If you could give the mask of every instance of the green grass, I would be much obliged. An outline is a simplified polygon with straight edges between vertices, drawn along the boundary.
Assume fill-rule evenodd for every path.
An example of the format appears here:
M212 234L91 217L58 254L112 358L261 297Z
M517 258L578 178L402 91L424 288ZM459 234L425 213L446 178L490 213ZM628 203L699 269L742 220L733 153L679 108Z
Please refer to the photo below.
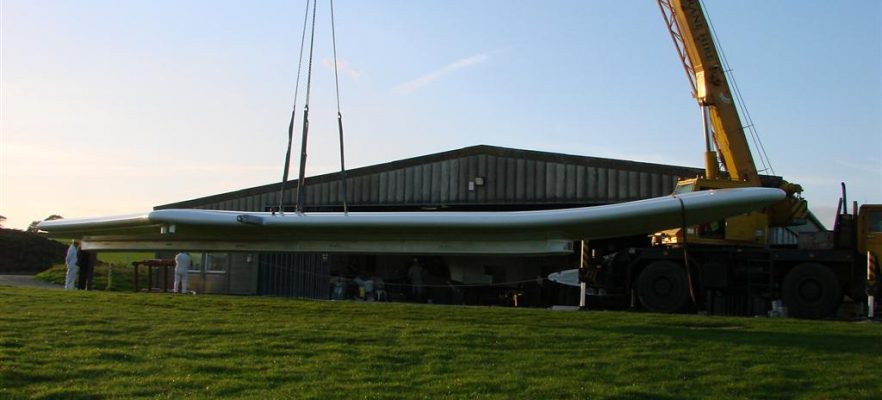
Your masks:
M549 310L296 300L275 298L106 292L69 292L54 290L0 287L0 398L257 398L386 398L390 399L437 398L545 399L550 398L647 399L875 399L882 398L882 325L772 319L658 315L612 312L553 312Z
M151 252L98 252L98 259L103 262L113 264L117 264L131 266L131 262L156 258L155 253Z
M125 291L133 291L133 268L131 265L119 264L102 264L95 267L92 286L93 290ZM35 279L64 286L66 271L66 265L60 264L52 267L34 276ZM110 280L110 285L107 284Z
M101 263L95 267L92 286L94 290L127 291L132 291L133 287L133 268L130 264L134 261L156 258L154 253L144 253L102 252L97 255ZM57 264L46 270L35 275L34 278L43 281L63 285L65 280L66 268L64 264Z

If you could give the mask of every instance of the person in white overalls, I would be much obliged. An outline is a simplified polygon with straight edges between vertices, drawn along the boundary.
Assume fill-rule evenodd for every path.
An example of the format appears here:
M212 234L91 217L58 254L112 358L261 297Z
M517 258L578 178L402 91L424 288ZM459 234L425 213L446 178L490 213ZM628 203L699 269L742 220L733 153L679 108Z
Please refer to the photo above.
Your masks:
M70 245L67 251L65 262L67 268L64 289L67 290L76 290L76 284L79 268L77 264L77 256L79 244L79 240L73 240Z
M191 264L191 259L188 252L180 252L175 257L175 262L174 283L173 292L187 293L188 279L188 275Z

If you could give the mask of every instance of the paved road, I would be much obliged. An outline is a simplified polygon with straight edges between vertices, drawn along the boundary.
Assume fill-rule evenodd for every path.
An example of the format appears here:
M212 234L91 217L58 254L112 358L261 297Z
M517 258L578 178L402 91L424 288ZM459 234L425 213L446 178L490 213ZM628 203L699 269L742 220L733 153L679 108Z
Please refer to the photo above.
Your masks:
M63 286L33 279L33 275L0 275L0 286L7 285L7 286L24 287L32 287L54 289L62 289Z

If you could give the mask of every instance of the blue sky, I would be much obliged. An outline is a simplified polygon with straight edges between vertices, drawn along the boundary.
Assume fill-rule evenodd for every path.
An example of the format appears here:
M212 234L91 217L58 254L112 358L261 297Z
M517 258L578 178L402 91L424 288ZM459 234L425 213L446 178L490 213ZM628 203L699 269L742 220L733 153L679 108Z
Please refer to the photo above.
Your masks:
M295 84L304 1L198 1L0 0L0 214L8 218L5 227L22 228L51 214L78 217L146 211L157 205L279 181ZM348 166L355 167L481 144L701 167L703 146L699 113L655 1L484 0L480 1L337 1L335 7ZM843 180L849 185L849 200L882 203L882 2L873 0L839 2L805 1L706 1L706 6L776 173L804 186L811 209L829 226ZM328 1L319 3L311 107L308 175L336 171L338 159Z

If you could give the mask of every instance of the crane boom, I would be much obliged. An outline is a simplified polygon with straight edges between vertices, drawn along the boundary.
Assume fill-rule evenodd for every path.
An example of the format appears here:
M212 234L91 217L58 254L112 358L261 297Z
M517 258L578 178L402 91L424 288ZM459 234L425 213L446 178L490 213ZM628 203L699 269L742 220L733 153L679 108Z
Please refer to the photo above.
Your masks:
M667 27L692 88L694 97L701 107L705 126L706 151L705 156L705 177L680 180L677 188L690 186L697 190L728 187L759 186L763 185L757 170L720 53L715 42L713 33L702 7L701 0L657 0ZM767 222L754 221L747 224L782 226L803 223L808 214L806 201L798 195L803 191L800 185L782 181L780 188L788 194L786 199L768 208L763 212L768 218ZM721 180L718 173L720 163L729 175Z
M720 160L732 180L746 182L753 186L761 186L760 180L724 69L712 34L699 0L658 0L658 2L693 89L693 94L700 106L706 109L712 126L711 136L720 156ZM707 175L710 179L716 176L716 161L708 157ZM713 150L708 148L709 154Z

